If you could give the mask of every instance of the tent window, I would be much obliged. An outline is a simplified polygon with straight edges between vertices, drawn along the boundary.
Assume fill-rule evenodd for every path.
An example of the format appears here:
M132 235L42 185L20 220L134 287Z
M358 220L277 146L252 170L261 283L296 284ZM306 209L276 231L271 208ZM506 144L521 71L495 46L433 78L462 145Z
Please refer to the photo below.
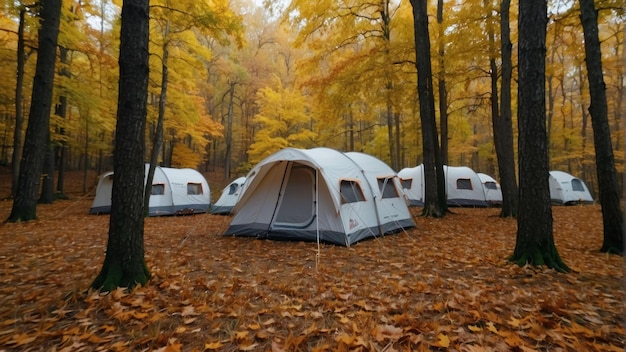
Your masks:
M484 183L485 188L491 190L497 190L497 186L495 182L489 181L488 181Z
M377 179L378 185L382 195L382 198L398 198L399 196L395 186L392 178L387 177L385 178L379 178Z
M410 179L400 179L400 182L403 189L411 189L413 179L412 178Z
M151 188L151 195L163 195L165 186L164 184L153 184Z
M577 179L572 179L572 181L571 182L573 191L577 191L584 192L585 190L581 180Z
M473 189L472 184L470 179L458 178L456 184L457 182L457 189L462 189L471 190Z
M342 203L350 203L357 202L365 200L362 190L360 186L356 181L346 180L341 180L340 185L340 191L342 198Z
M239 185L235 183L234 183L230 185L228 194L231 195L235 194L237 191L239 187Z
M190 195L199 195L203 194L202 185L203 184L197 183L188 183L187 186L187 194Z

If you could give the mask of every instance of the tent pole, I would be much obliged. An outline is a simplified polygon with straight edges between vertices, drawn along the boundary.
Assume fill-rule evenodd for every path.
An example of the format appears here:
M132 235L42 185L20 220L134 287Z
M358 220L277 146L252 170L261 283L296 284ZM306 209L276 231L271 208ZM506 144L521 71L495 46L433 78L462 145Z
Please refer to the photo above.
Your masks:
M315 202L316 232L317 242L316 265L316 271L320 270L319 269L320 249L320 244L319 221L319 188L318 184L319 180L319 168L316 168L315 177Z

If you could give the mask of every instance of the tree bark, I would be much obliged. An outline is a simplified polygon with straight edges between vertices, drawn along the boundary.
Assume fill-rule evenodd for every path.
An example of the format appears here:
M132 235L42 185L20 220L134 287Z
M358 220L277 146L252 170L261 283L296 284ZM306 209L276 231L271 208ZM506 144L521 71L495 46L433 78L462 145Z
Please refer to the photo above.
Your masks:
M438 41L438 61L439 65L438 70L438 84L439 104L440 118L441 148L442 164L448 165L449 162L448 157L448 111L447 92L445 76L445 65L444 56L445 58L444 42L445 30L443 24L443 0L437 0L437 20L439 32Z
M413 8L415 49L416 53L417 87L420 110L420 118L422 125L423 155L424 160L425 198L422 216L443 217L447 209L447 201L445 193L445 181L439 146L435 114L431 64L427 9L427 2L423 0L410 0Z
M37 199L45 154L45 149L49 146L41 141L46 141L49 130L50 115L54 77L61 8L61 0L43 0L41 12L41 26L39 30L38 54L31 103L22 159L20 163L18 183L11 213L8 220L12 222L33 220L37 218L36 213Z
M162 66L161 89L158 106L158 114L156 130L152 146L150 157L150 164L147 177L146 178L143 203L144 205L144 216L149 216L149 203L151 194L151 190L156 166L163 142L163 136L165 112L167 97L168 78L169 38L170 23L168 19L163 34L164 42L163 47Z
M608 112L606 94L606 88L603 76L600 44L598 33L597 14L593 0L580 0L581 14L585 43L586 64L588 75L591 103L589 109L594 137L594 142L596 154L596 171L598 180L600 204L602 209L604 238L600 252L622 254L624 251L624 229L623 214L620 207L620 196L608 120Z
M41 194L39 200L39 204L52 204L55 198L54 195L54 185L55 163L55 148L52 146L50 138L50 133L48 133L46 138L45 145L46 145L44 161L41 178L42 185L41 188Z
M26 58L24 38L25 17L26 9L22 6L19 13L18 37L17 50L16 90L15 91L15 123L13 144L12 167L12 179L11 196L15 197L17 190L17 185L19 177L20 168L20 164L22 156L22 132L24 120L22 105L22 98L24 75L24 69Z
M148 40L149 0L124 0L122 8L119 63L120 71L117 119L114 156L114 169L115 175L113 184L109 234L106 255L101 271L92 284L93 288L109 291L119 287L132 287L146 284L150 277L144 256L144 227L143 204L144 176L145 125L147 110L147 93L149 66Z
M500 217L513 217L517 216L518 202L518 192L515 168L515 164L511 102L512 58L512 46L510 38L510 20L509 16L510 6L510 0L503 0L500 7L501 19L501 54L502 56L500 98L500 112L499 116L492 116L492 121L494 132L494 142L497 158L500 181L503 199Z
M545 86L545 70L547 5L546 0L528 0L519 2L519 16L518 29L519 33L518 106L519 136L519 161L520 179L518 225L515 250L509 260L521 266L528 264L536 266L544 265L562 272L568 272L569 269L561 259L554 243L552 213L548 178L549 172L547 149Z
M67 199L64 193L65 170L67 146L65 141L63 138L56 147L56 154L58 157L57 165L58 165L57 193L55 198ZM68 66L68 57L69 49L62 46L59 48L61 68L59 71L59 75L63 77L67 80L71 79L71 75ZM64 120L67 118L67 96L64 94L60 95L56 114ZM60 136L65 136L66 132L64 127L60 127L59 132Z

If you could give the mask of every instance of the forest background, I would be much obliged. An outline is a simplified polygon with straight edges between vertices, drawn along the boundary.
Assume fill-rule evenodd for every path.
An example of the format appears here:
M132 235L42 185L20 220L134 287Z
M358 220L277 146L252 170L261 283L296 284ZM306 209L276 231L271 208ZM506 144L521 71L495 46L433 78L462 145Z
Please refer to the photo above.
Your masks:
M154 143L158 116L163 116L163 142L158 162L164 166L196 168L203 172L225 170L221 184L246 172L264 157L284 147L308 148L318 146L366 152L383 160L396 170L421 163L421 130L416 85L412 11L408 1L350 2L266 2L264 6L244 0L201 2L179 1L174 7L166 1L151 1L150 76L147 141ZM107 1L65 2L63 8L54 96L50 149L59 170L84 170L83 191L94 185L89 173L111 170L118 80L117 57L119 49L119 3ZM434 83L439 89L436 115L446 119L441 138L445 164L466 166L498 177L498 171L493 142L491 100L497 93L492 92L490 59L494 58L499 66L499 2L486 0L459 4L443 3L439 14L433 1L430 10ZM576 1L550 1L546 59L547 115L550 168L566 171L584 179L596 195L597 191L585 64L583 33ZM0 20L1 64L0 101L0 164L10 165L18 154L24 131L24 111L28 111L35 64L38 21L35 8L23 2L4 1ZM610 126L618 176L623 181L624 19L622 3L612 0L597 1ZM516 77L516 2L511 4L514 77ZM514 83L512 96L514 129L516 133L516 87ZM19 57L24 59L23 73L19 69Z

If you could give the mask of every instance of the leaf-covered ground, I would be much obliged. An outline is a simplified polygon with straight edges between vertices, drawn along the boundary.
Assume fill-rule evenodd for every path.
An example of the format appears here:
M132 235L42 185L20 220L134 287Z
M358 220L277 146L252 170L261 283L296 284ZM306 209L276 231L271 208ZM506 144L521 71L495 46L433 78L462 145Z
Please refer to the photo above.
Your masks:
M209 351L435 351L625 351L623 258L598 253L603 239L600 206L553 207L554 235L559 253L575 273L560 274L551 270L516 266L506 262L515 245L516 221L497 217L498 209L453 209L454 213L442 219L425 219L413 208L417 227L401 233L358 243L351 248L291 242L280 242L220 236L231 218L209 214L146 219L145 231L146 259L153 275L148 285L128 293L121 289L107 295L86 291L103 263L108 230L108 216L87 215L92 198L76 196L71 199L37 207L39 220L26 223L7 223L0 225L0 350L41 351ZM1 201L0 218L7 219L11 208L11 201Z

